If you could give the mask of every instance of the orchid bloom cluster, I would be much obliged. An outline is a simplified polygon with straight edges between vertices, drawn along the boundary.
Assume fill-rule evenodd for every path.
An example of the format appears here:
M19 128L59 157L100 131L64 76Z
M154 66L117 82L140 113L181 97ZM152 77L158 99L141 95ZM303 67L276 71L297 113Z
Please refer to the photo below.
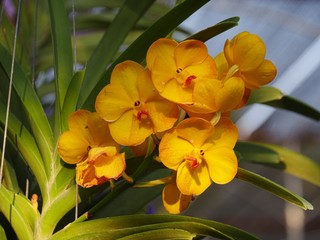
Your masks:
M165 38L158 39L150 46L146 56L146 68L133 61L125 61L117 65L112 72L110 83L101 90L96 99L96 112L92 113L86 110L78 110L69 116L69 130L61 135L58 145L59 154L64 161L70 164L76 164L76 182L83 187L89 187L118 179L122 176L130 182L131 178L125 174L126 165L124 153L119 153L120 145L134 147L142 145L149 136L162 136L159 145L159 159L164 166L172 170L172 176L166 178L162 196L164 207L171 213L179 213L187 208L192 199L205 191L212 183L225 184L231 181L236 175L238 167L237 157L233 149L238 138L237 128L229 117L229 113L244 106L250 95L251 91L271 82L276 77L276 68L271 61L265 59L266 47L259 36L246 32L242 32L226 43L223 51L214 58L209 55L206 45L199 40L187 40L179 43L171 39ZM183 112L188 114L183 120L180 116Z

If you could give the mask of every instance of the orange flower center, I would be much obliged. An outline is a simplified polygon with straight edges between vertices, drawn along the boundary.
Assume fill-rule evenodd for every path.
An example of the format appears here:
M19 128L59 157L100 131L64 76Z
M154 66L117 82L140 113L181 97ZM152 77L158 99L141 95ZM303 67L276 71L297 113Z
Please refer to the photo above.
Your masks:
M192 80L196 79L196 76L192 75L188 77L187 78L184 83L184 87L189 87L191 85L192 81Z
M183 88L187 88L191 86L193 82L197 77L194 75L189 75L189 73L188 72L183 70L182 68L178 68L176 71L177 73L177 77L178 81L182 86Z
M187 164L187 165L190 169L194 169L198 167L201 164L203 156L204 156L204 152L203 150L197 151L198 150L194 151L193 151L191 155L189 155L184 158Z
M142 104L139 100L137 101L135 101L134 104L136 112L137 119L140 121L144 119L147 119L149 116L149 114L147 110L143 109Z

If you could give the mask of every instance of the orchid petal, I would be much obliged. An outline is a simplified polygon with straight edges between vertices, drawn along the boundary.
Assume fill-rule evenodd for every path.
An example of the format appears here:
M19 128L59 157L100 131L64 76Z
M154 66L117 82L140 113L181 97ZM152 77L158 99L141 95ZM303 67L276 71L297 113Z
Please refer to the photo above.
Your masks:
M153 128L152 123L149 118L141 120L141 121L134 115L132 111L128 111L123 114L117 121L109 123L109 127L111 135L116 142L122 145L129 146L138 145L142 143L145 139L153 133Z
M185 160L183 163L181 163L177 171L177 186L181 193L187 195L199 195L205 191L211 184L212 183L209 172L205 164L201 164L197 167L193 169L189 169Z
M176 64L177 67L183 69L187 68L188 66L197 65L201 64L207 58L208 54L208 50L206 46L203 42L196 40L187 40L178 44L176 48L174 49L174 53Z
M146 58L147 66L149 69L153 70L154 63L156 58L160 56L167 60L169 66L175 66L174 58L173 57L173 53L175 48L178 44L177 42L171 39L165 38L160 38L151 45L148 50Z
M199 148L201 148L202 144L212 135L214 131L213 127L209 121L199 118L189 118L180 122L176 128L177 136L191 143L194 147Z
M225 184L231 181L235 176L237 172L238 167L238 163L237 158L233 150L232 150L228 148L218 148L206 152L205 155L206 164L207 164L210 174L211 179L216 183L221 184Z
M277 70L275 66L272 62L268 60L264 60L262 64L258 68L253 71L250 71L242 73L245 82L247 87L251 89L256 89L263 85L265 85L271 82L275 77L277 73Z
M90 149L90 144L86 138L82 135L75 132L69 131L67 131L62 134L59 138L58 143L58 151L61 158L67 163L71 164L75 164L82 161L86 159L88 151L89 147Z
M223 112L231 111L232 110L237 106L239 105L244 95L245 87L244 83L242 79L237 77L233 77L224 81L223 87L221 89L217 94L215 98L216 100L216 104L218 111Z
M170 169L175 170L177 170L182 161L184 161L185 156L186 156L191 153L194 147L191 144L191 143L183 139L178 137L176 131L172 130L169 130L163 137L160 143L159 148L159 157L161 161L164 165Z
M219 121L214 127L214 131L213 135L209 137L202 147L202 148L205 152L214 148L221 147L227 147L231 149L234 147L238 138L238 131L236 127L228 117L221 117Z
M124 113L128 111L133 108L134 104L134 100L126 93L122 87L122 85L116 84L109 84L101 90L96 99L96 110L102 118L106 121L110 122L115 121Z
M169 183L164 186L164 188L162 192L162 198L163 204L165 208L169 213L174 214L178 214L187 209L189 205L192 200L192 196L190 195L185 195L180 192L176 185L176 183Z

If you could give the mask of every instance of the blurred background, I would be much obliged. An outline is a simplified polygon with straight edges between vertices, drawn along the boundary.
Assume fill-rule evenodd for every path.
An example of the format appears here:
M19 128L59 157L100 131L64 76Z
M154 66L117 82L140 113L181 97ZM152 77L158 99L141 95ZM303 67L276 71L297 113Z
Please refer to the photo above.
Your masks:
M278 74L272 85L280 89L283 93L288 94L309 104L319 110L320 106L320 1L311 0L216 0L210 2L187 20L182 26L192 32L196 32L212 25L229 17L240 16L240 21L238 26L214 38L206 43L212 56L214 56L222 50L226 39L232 39L238 32L247 31L259 35L264 41L267 47L267 59L271 60L277 66ZM257 235L263 239L314 240L320 238L320 192L318 187L273 169L259 166L241 164L241 166L247 168L267 177L304 197L313 204L315 211L304 211L273 196L237 179L231 183L223 186L214 185L196 200L185 214L199 216L214 220L221 221L241 228ZM320 123L284 110L279 110L263 105L254 105L236 114L236 123L239 129L240 139L274 143L296 150L320 162Z

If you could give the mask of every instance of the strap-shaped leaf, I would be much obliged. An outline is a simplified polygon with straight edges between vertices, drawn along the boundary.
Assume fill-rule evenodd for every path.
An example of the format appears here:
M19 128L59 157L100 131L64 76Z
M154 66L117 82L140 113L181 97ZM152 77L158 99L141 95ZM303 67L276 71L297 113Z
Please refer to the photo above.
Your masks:
M19 239L33 240L33 230L34 224L37 218L37 212L32 206L30 201L19 195L8 190L3 186L0 189L0 209L3 214L10 223Z
M7 238L4 230L2 226L0 224L0 239L7 240Z
M84 78L81 95L79 97L79 105L82 105L84 101L88 96L94 87L101 78L106 68L113 58L118 51L125 38L136 23L143 15L149 7L153 4L154 0L145 0L139 1L131 0L127 0L123 5L115 18L112 22L97 46L90 58L88 62L86 67L87 69Z
M307 181L320 187L320 164L317 162L311 159L306 156L292 150L279 146L271 144L260 144L265 147L266 147L275 152L280 156L281 161L284 166L284 171L292 175L300 178Z
M143 234L147 234L150 240L155 239L159 239L158 235L151 235L146 232L151 231L163 230L167 233L172 230L172 234L174 237L174 229L179 230L179 234L183 231L187 231L190 235L209 236L215 237L221 239L244 239L248 240L257 239L256 237L232 226L217 222L203 219L186 216L172 215L131 215L127 216L121 216L94 220L73 224L54 234L52 240L59 239L63 240L72 239L87 239L90 235L90 239L122 239L120 238L129 239L133 239L133 236L143 236ZM135 239L140 239L139 237Z
M238 141L234 149L236 151L239 161L243 161L261 164L263 164L277 168L283 169L284 167L280 157L278 153L275 151L259 143L243 141Z
M210 27L192 35L186 39L196 39L204 42L207 41L223 32L224 32L238 25L238 23L240 19L239 17L233 17L222 21Z
M314 208L313 207L308 201L285 188L278 184L262 176L241 168L239 168L236 176L237 178L255 185L260 188L270 192L279 197L291 203L292 203L305 210L311 210Z
M71 186L71 187L60 192L60 194L51 199L51 203L44 208L42 209L40 225L39 232L38 231L39 238L37 239L49 239L53 232L57 224L61 219L64 216L72 209L74 208L75 204L76 189L75 185Z
M137 62L141 62L145 58L147 50L152 43L159 38L167 36L167 35L193 13L200 8L210 0L186 0L175 7L162 17L149 28L121 54L105 72L102 77L97 84L93 89L88 97L81 102L78 103L86 108L94 108L95 99L97 95L104 86L108 84L111 73L116 64L126 60L132 60Z
M83 71L76 72L73 77L68 87L66 95L68 96L65 100L63 104L61 116L62 122L62 131L64 131L68 129L67 121L69 114L76 110L77 101L79 96L81 87L83 80L85 72L85 70L81 70Z
M20 152L24 159L28 164L30 168L35 176L40 187L41 191L44 195L44 200L46 197L45 193L47 190L46 186L47 180L47 176L45 170L44 164L41 157L37 144L34 138L31 134L18 119L17 120L12 113L9 117L9 121L8 130L10 134L8 139L11 143L10 145L16 147L16 151ZM4 105L0 102L0 122L4 123L5 119L5 109Z
M318 121L320 120L320 111L290 96L284 94L279 90L273 87L269 86L265 86L257 90L252 91L251 96L248 101L248 104L259 103L265 104L271 106L295 112L302 115Z
M30 120L30 124L34 133L34 137L40 150L42 158L43 158L47 172L50 172L51 156L53 145L53 138L52 131L47 118L43 109L40 101L37 95L30 82L17 63L15 65L13 77L13 85L16 92L20 98L21 102L26 110L28 114ZM4 47L0 44L0 61L1 65L9 77L11 65L11 56Z
M71 80L73 72L73 62L71 41L70 30L67 12L66 11L63 0L48 0L51 26L52 39L53 43L54 57L54 61L55 77L57 86L56 93L58 102L63 103L67 90L69 84Z

